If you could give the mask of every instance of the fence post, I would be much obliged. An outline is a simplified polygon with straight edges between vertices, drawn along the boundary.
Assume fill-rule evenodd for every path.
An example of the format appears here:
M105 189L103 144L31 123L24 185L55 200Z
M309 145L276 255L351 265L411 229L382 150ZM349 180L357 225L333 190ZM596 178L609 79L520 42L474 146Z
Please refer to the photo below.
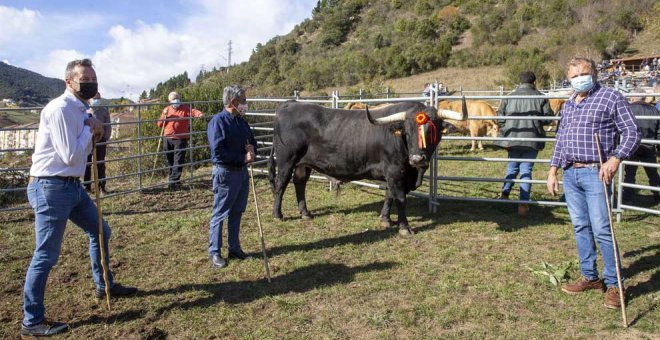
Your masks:
M389 99L390 97L390 88L388 87L386 87L386 98Z
M193 112L194 104L192 101L190 104L190 110L188 119L189 121L189 143L188 147L189 155L189 165L190 179L191 183L194 176L193 175L194 168L193 163L194 159L193 146L194 145L193 138L193 118L192 114Z
M138 128L137 126L138 131L137 136L138 134L138 151L138 186L141 193L142 191L143 186L142 169L142 123L141 110L141 106L138 105L138 113L137 111Z
M617 204L616 206L617 210L616 219L617 223L620 223L621 221L623 209L621 208L622 202L622 193L623 189L622 185L623 181L623 176L624 166L621 162L619 165L618 172L618 182L616 188L617 188L616 195L617 193L616 201L617 199Z
M434 203L437 195L437 151L435 151L431 159L431 163L429 169L429 194L428 209L429 213L437 213L437 208Z
M363 90L361 87L359 90L359 99L362 100L363 98Z

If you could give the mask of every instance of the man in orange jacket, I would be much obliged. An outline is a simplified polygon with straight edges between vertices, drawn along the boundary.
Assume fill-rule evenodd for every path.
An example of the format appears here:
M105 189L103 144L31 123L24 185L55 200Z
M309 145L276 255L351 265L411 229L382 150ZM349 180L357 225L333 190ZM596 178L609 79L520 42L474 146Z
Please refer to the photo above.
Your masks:
M180 97L178 93L173 91L169 93L168 98L170 105L165 107L157 124L159 128L163 128L163 136L165 137L164 148L166 154L169 167L169 189L173 189L178 188L183 166L186 162L185 158L188 141L190 137L190 117L199 117L203 116L203 112L192 108L187 104L180 104Z

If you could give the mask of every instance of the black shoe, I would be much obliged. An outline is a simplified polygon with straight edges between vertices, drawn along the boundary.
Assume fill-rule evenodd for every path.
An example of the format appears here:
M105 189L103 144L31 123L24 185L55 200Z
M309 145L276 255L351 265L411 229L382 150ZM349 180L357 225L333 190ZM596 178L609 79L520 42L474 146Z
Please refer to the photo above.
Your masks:
M252 259L252 257L241 250L236 251L230 252L229 253L228 258L232 258L241 260Z
M209 259L212 261L213 267L219 269L223 268L227 266L227 262L219 255L209 255Z
M65 323L57 322L52 322L45 319L40 323L32 326L28 326L22 325L20 333L21 337L42 337L54 335L59 334L65 332L69 329L69 325Z
M110 290L110 297L119 297L131 295L137 292L137 287L126 286L116 283ZM95 293L96 299L101 299L105 298L105 290L103 289L97 288Z

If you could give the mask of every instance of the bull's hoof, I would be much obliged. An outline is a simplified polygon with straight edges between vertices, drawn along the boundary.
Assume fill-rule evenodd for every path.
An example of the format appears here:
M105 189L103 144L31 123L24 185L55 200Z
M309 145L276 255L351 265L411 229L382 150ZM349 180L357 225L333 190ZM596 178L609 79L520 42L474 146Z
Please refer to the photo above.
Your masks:
M414 232L408 227L400 227L399 230L399 234L403 236L409 236L414 234Z
M312 220L313 219L313 215L309 214L302 214L301 216L303 220L308 221Z
M283 216L281 215L273 215L273 220L275 221L282 222L283 220Z

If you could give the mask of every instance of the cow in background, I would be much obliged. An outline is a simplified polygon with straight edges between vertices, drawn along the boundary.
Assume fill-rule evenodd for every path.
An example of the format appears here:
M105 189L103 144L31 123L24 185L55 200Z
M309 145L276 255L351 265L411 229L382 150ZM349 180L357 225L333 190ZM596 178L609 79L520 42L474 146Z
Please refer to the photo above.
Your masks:
M327 108L313 104L292 101L282 104L277 110L274 124L273 143L269 160L269 179L274 196L273 215L274 219L282 219L281 205L283 194L289 182L293 178L299 210L303 218L312 218L306 206L305 186L313 170L342 182L365 179L385 181L386 197L380 216L381 224L391 225L390 212L393 203L397 205L399 232L404 235L411 234L406 215L406 195L421 185L424 174L441 139L443 119L450 118L461 120L467 119L467 109L463 103L462 113L445 110L438 110L418 102L402 102L371 111L367 109L361 112Z
M561 115L561 111L566 101L566 99L558 99L554 98L552 99L548 99L551 109L554 113L556 117ZM543 127L546 132L556 131L559 120L552 120L551 122Z
M479 120L457 121L448 119L444 122L453 126L453 129L449 128L449 132L457 132L464 135L469 135L472 137L482 137L487 135L491 137L498 137L499 127L495 120ZM496 112L487 102L479 100L471 100L467 102L468 116L492 117L496 117ZM449 101L443 100L438 103L438 109L442 109L456 111L457 108L460 112L461 101ZM470 151L475 151L478 143L479 150L483 150L483 146L482 141L472 140Z
M349 110L364 110L368 108L375 109L386 107L390 105L392 105L392 103L381 103L374 105L368 105L368 103L362 102L350 102L350 103L345 104L344 109Z

